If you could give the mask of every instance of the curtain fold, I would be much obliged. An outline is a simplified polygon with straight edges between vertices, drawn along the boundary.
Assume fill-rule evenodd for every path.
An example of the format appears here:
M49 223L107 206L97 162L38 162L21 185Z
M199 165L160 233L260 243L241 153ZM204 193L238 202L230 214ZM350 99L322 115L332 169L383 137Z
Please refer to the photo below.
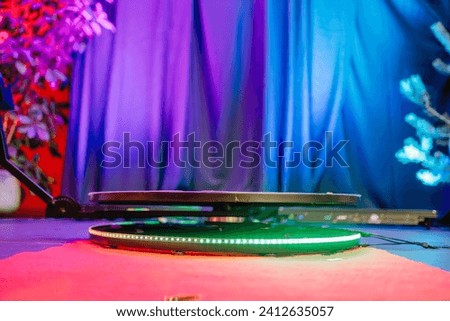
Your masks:
M116 34L106 33L90 42L85 53L77 58L73 76L69 140L64 173L63 192L85 203L89 191L147 189L207 189L362 193L364 206L399 208L440 208L448 196L448 188L423 186L415 178L416 166L399 164L394 155L406 137L415 135L403 119L408 112L417 111L399 92L398 80L419 72L429 84L442 109L448 109L448 99L441 95L444 80L430 66L434 57L445 57L445 52L429 30L431 23L440 20L450 28L450 4L446 2L388 0L384 1L268 0L182 0L119 1L108 7L117 28ZM145 144L146 153L161 161L187 156L186 148L177 156L163 141L173 141L175 135L185 142L192 134L201 144L213 140L225 146L231 142L262 141L269 137L277 144L276 148L258 148L262 162L254 168L242 168L238 163L249 159L238 153L232 153L233 166L177 166L169 161L167 167L157 168L140 164L138 141ZM125 133L130 141L130 165L107 168L98 165L106 159L101 150L105 142L123 142ZM345 163L328 160L333 147L346 140L339 153ZM293 167L288 163L300 156L301 163ZM287 148L283 142L292 142L294 148ZM201 155L198 148L194 156L198 161ZM309 161L322 158L323 164Z
M179 148L181 155L176 155L166 142L173 142L176 135L182 145L191 135L202 144L212 140L225 145L235 140L259 140L261 135L262 93L264 83L264 1L233 1L225 3L221 0L201 1L153 1L146 0L135 2L117 1L112 8L117 31L114 35L105 34L91 41L85 53L77 59L73 75L71 121L62 192L86 203L89 191L101 190L194 189L260 190L260 168L243 169L236 166L192 166L188 164L177 166L172 160L186 157L186 149ZM105 158L101 150L106 142L120 142L129 152L129 157L124 156L121 165L112 169L99 166ZM157 161L167 161L167 166L147 166L147 155ZM234 163L238 163L242 156L234 152ZM194 159L201 160L198 148Z

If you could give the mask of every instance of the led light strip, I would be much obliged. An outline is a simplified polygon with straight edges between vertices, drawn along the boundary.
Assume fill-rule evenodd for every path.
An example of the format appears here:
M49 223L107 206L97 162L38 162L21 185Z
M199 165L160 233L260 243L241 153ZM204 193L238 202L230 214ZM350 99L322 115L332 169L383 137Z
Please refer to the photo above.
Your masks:
M95 227L90 227L89 232L91 235L109 238L139 240L162 242L187 243L192 244L210 244L255 245L274 245L285 244L289 245L306 244L331 243L336 243L359 240L361 237L360 233L346 236L316 238L302 238L280 239L234 239L212 238L182 237L162 236L140 235L120 233L103 232L95 230Z

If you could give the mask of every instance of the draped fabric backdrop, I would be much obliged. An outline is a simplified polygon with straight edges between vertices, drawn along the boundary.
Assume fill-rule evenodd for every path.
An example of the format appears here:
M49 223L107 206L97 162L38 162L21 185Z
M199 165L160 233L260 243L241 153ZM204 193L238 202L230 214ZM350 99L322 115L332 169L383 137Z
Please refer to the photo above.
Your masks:
M431 33L429 26L438 19L450 27L450 3L445 1L424 0L344 1L312 0L295 1L261 0L144 0L140 1L116 0L113 5L105 4L117 28L116 34L106 33L90 42L85 53L77 58L74 70L71 102L70 131L62 191L85 203L89 191L145 189L206 189L251 191L354 192L363 194L362 205L393 208L448 208L449 190L443 187L425 187L415 179L416 165L401 165L394 156L406 137L415 135L402 118L417 108L399 94L399 80L417 72L423 76L443 112L449 106L445 91L445 79L432 69L431 62L435 57L446 57L444 50ZM131 162L129 167L104 168L99 165L105 158L101 149L105 142L123 141L125 132L134 141L154 143L150 152L155 160L168 152L171 159L173 150L159 143L172 140L175 134L185 141L192 132L201 143L212 140L225 144L232 141L262 141L266 133L277 142L292 141L295 147L258 150L268 160L276 160L277 166L260 165L249 169L237 166L240 160L249 160L238 153L233 153L234 167L209 168L205 166L182 168L171 163L165 169L139 165L138 148L131 148ZM316 166L312 168L304 165L289 169L285 162L292 159L305 143L315 141L334 146L340 140L349 140L339 153L349 165ZM325 158L325 150L312 150L308 156Z

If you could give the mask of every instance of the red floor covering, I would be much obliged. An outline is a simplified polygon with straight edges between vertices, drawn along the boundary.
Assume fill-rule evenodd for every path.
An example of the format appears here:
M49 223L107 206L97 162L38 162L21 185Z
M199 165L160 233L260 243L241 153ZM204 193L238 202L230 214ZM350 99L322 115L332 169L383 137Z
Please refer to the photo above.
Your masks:
M373 248L362 248L329 256L318 255L287 257L235 257L178 255L147 253L102 248L87 241L79 241L37 252L21 253L0 261L0 300L162 300L166 297L180 295L199 295L201 300L450 300L450 273Z

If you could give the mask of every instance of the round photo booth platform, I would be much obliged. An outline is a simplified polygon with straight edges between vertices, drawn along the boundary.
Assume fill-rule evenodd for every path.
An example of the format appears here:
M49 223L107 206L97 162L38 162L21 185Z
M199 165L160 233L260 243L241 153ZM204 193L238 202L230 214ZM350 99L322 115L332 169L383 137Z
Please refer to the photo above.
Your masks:
M163 206L177 207L184 206L179 216L184 218L167 221L153 219L139 222L128 222L91 227L89 231L93 242L109 247L131 249L145 251L177 253L194 253L232 255L273 255L277 256L316 253L332 253L358 247L361 233L346 230L298 225L292 225L277 223L267 224L251 218L256 213L262 214L268 208L277 208L281 206L316 205L326 206L345 205L354 205L361 196L354 194L245 192L223 191L112 191L89 193L90 200L101 205L130 205L136 210L144 210L141 206ZM210 218L216 216L246 216L249 218L238 223L215 222ZM191 211L185 209L191 206L210 206L212 211ZM165 217L168 212L142 212L146 215ZM202 220L201 217L209 217L209 220ZM274 212L269 210L269 217ZM191 220L185 219L192 216Z

